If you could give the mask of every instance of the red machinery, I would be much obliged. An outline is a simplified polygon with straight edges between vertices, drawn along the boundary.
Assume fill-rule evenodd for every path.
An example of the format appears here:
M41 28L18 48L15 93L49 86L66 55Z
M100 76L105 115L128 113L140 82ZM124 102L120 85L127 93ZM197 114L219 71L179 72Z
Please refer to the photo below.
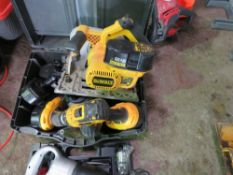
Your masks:
M193 7L195 3L195 0L177 0L177 3L184 8L191 10L192 10Z
M0 38L2 38L8 40L13 40L19 37L22 33L20 26L16 17L13 10L13 6L11 2L11 0L0 0Z
M0 20L5 20L8 16L13 10L13 7L10 0L0 0Z
M157 42L165 40L167 38L174 36L177 32L179 30L190 22L194 14L192 11L193 7L195 3L195 0L155 0L155 7L154 14L155 18L154 23L154 27L152 37L152 42Z

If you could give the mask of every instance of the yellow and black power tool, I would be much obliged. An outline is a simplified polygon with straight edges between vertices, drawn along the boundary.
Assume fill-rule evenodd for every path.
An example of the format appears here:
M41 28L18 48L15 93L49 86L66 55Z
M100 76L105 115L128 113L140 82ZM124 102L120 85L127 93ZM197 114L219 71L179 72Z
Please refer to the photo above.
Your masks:
M68 127L79 128L84 136L88 137L92 137L96 135L95 129L102 126L102 124L106 124L109 128L117 130L127 130L135 127L139 120L139 112L138 108L135 104L131 103L119 103L111 107L109 107L108 103L103 99L95 99L88 101L83 101L85 102L70 105L67 110L63 111L59 111L58 109L62 104L62 97L56 97L51 101L47 103L40 114L39 124L41 129L45 131L49 131L56 127L60 128L61 127Z
M152 68L152 64L155 53L154 46L145 42L146 43L141 43L137 37L133 33L133 20L127 17L123 17L110 26L101 30L89 27L85 25L80 25L72 31L70 37L72 42L76 43L77 50L79 50L85 42L87 40L90 44L90 49L87 58L86 83L89 87L100 90L114 90L119 88L128 89L133 88L136 84L139 78Z

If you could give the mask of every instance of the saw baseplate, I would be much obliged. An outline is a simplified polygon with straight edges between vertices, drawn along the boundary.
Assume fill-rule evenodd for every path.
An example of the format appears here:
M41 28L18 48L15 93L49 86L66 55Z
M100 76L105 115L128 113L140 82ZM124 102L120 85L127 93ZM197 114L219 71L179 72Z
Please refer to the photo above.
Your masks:
M85 82L86 82L83 76L84 73L80 71L77 71L73 73L68 77L63 73L57 87L55 89L55 93L60 94L73 95L78 96L89 97L102 98L119 100L124 101L138 102L138 97L137 93L136 88L134 88L129 90L125 89L120 89L112 91L99 90L93 89L88 87Z
M70 95L86 97L102 98L109 99L110 99L133 102L138 102L139 100L137 93L136 87L135 87L131 89L118 89L113 91L99 90L93 89L87 86L85 78L86 65L87 59L87 55L89 47L88 44L85 44L81 51L81 56L79 60L73 60L71 64L71 66L69 66L65 64L64 67L64 72L62 73L54 92L57 94ZM66 72L67 67L69 67L71 72L70 75L67 75Z
M219 8L223 8L225 11L228 18L229 19L215 19L212 24L212 28L217 29L228 30L233 31L233 0L206 0L207 7Z

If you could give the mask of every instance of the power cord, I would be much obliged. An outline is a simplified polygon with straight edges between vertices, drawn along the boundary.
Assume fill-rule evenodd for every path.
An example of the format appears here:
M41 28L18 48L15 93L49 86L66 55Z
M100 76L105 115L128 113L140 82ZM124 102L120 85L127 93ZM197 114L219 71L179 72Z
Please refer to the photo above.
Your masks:
M0 152L8 145L10 141L14 134L14 133L13 129L8 135L8 136L4 143L0 145ZM12 117L12 113L3 107L0 106L0 112L4 114L7 118L11 119Z
M5 65L3 66L2 66L4 70L3 71L3 75L1 79L0 80L0 86L2 86L6 80L8 76L9 72L7 66ZM13 136L14 132L13 130L8 134L7 138L3 144L0 144L0 152L7 146ZM0 112L4 114L7 118L11 119L12 115L12 113L8 111L8 110L3 107L0 106Z
M4 69L2 78L0 80L0 86L2 86L6 80L8 76L9 72L7 66L4 66Z

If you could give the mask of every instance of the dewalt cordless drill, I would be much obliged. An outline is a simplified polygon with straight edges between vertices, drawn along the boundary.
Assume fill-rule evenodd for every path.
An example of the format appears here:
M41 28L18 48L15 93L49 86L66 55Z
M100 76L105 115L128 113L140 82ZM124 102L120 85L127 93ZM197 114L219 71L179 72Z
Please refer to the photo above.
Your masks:
M61 106L62 102L62 97L55 97L52 101L48 102L41 112L39 121L40 128L45 131L49 131L56 127L67 127L80 128L84 136L91 136L95 135L94 130L90 132L90 129L106 124L109 128L117 130L125 130L130 129L136 126L138 122L139 118L139 111L136 105L132 103L119 103L111 107L109 107L108 103L103 99L95 99L88 101L84 101L83 103L73 104L64 111L58 111L59 106ZM85 133L85 131L90 133ZM86 129L89 128L89 130Z

